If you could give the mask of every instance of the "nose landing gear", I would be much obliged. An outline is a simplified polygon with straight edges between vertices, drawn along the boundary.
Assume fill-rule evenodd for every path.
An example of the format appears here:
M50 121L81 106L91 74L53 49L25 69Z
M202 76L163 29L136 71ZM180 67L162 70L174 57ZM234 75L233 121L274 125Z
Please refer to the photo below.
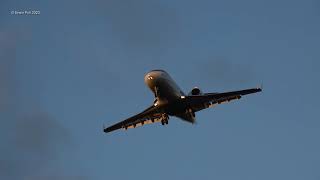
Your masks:
M156 85L154 88L154 90L155 94L154 92L155 98L157 98L159 97L159 89Z

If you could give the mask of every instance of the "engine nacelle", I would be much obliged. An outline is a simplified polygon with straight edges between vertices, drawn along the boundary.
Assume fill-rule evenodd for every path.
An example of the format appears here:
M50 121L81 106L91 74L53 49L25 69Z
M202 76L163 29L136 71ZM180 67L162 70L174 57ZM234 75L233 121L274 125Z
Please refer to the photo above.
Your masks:
M199 95L203 94L201 90L197 87L194 87L189 93L188 95Z

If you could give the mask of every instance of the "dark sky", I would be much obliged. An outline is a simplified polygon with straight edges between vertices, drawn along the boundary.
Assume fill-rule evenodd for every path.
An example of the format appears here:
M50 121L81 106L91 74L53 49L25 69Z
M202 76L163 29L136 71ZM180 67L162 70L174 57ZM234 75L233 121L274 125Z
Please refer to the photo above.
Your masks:
M0 1L0 175L0 179L85 179L175 179L264 180L303 179L316 180L320 178L320 136L319 107L320 11L320 2L315 0L298 1L294 0L196 1L109 0L77 1L14 1ZM220 92L255 87L263 82L264 93L247 96L238 101L222 105L197 113L197 125L192 125L171 117L169 126L163 127L159 124L148 125L141 128L107 134L102 133L102 124L110 125L141 111L153 102L153 95L144 84L143 77L150 69L164 69L171 75L185 92L189 92L196 85L206 92ZM10 11L20 11L39 10L41 15L12 15Z

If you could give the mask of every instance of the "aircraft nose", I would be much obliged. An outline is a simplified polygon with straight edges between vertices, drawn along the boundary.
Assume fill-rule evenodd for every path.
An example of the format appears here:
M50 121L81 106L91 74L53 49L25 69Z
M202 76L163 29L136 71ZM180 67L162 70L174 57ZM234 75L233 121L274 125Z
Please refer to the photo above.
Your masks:
M161 76L161 72L153 71L150 72L145 75L145 76L144 80L146 84L147 84L150 89L153 89L157 84L157 82L160 76Z
M156 80L154 75L152 73L148 73L146 74L144 79L146 84L150 87L154 87L156 84L155 80Z

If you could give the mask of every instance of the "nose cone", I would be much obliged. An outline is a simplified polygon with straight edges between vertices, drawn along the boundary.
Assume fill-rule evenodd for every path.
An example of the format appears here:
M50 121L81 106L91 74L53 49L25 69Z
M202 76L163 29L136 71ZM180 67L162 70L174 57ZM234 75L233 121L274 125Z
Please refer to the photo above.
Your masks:
M145 75L144 80L147 86L152 90L153 90L156 85L157 87L157 84L162 75L166 72L162 70L153 70L149 72Z

